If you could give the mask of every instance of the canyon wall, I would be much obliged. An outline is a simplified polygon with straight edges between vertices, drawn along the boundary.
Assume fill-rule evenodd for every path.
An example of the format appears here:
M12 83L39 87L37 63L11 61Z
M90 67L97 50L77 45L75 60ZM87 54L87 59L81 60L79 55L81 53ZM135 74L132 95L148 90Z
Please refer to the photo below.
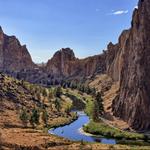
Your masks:
M134 12L133 16L132 25L131 29L126 33L126 37L124 39L123 46L121 50L121 56L120 54L121 61L121 65L119 77L120 79L120 92L116 99L114 100L113 105L113 109L114 115L123 119L126 121L135 129L141 130L146 129L150 129L150 73L150 1L148 0L140 0L138 7Z
M33 62L32 61L31 57L25 45L21 46L20 42L18 40L15 36L8 36L2 32L4 31L2 29L0 26L0 70L18 71L24 69L30 69L34 67L35 66Z
M51 73L58 76L69 77L84 77L91 76L95 73L102 73L106 70L105 59L105 55L103 54L90 57L84 59L80 59L76 58L74 52L69 48L63 48L55 53L53 57L49 60L47 64L46 69L48 73Z

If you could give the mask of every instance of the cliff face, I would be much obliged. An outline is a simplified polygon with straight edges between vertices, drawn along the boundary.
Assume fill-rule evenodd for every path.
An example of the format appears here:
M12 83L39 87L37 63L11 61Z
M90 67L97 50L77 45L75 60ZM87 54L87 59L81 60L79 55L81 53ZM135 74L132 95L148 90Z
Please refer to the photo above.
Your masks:
M121 47L121 51L118 51L119 56L121 59L121 63L119 62L121 64L120 71L119 77L120 81L120 92L119 96L115 99L113 103L113 107L114 115L115 115L123 119L129 123L132 127L139 130L146 129L150 129L150 73L150 19L150 10L149 12L150 5L150 1L148 0L140 0L138 7L140 7L134 11L132 25L131 29L126 33L126 38L124 35L123 46Z
M71 74L70 69L71 71L70 64L70 63L74 62L76 60L73 50L69 49L71 48L67 48L65 49L61 49L61 50L56 52L53 57L53 58L49 60L46 67L47 71L51 73L52 74L61 76L61 75L65 76L69 76Z
M25 45L23 46L21 46L20 42L17 40L15 36L8 36L4 34L2 29L0 26L0 70L18 71L24 69L29 69L33 68L34 64L32 61L31 57Z
M85 77L90 76L97 72L104 72L105 68L105 55L99 55L83 59L79 59L75 57L74 52L69 48L65 48L67 49L61 49L61 50L56 52L52 58L52 59L49 60L46 67L47 72L51 73L55 75L67 77Z

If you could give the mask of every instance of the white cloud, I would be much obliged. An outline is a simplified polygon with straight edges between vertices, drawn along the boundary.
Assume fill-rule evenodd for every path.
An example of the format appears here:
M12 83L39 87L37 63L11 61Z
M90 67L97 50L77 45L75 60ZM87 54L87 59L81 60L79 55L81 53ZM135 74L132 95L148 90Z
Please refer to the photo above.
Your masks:
M119 10L114 12L113 11L112 15L119 15L126 14L130 11L126 10Z
M136 9L138 9L138 6L133 7Z

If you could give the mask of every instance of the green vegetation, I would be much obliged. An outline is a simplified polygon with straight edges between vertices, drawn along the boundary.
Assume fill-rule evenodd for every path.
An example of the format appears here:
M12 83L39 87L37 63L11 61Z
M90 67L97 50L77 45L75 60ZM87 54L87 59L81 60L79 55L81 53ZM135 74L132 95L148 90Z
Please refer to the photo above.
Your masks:
M60 100L61 99L57 98L55 100L55 106L58 111L60 111L61 107Z
M48 126L47 124L47 129L60 127L61 126L67 125L71 123L77 119L78 117L76 113L72 112L71 111L70 115L69 115L66 117L62 117L54 118L52 122L49 122Z
M83 127L84 131L89 133L97 135L101 135L109 137L112 137L118 139L126 139L135 140L139 139L143 140L144 139L144 135L143 134L133 133L128 132L117 129L110 127L104 123L100 122L98 123L91 121L89 124Z
M49 116L47 110L45 108L42 113L42 119L46 127L48 124L48 120Z
M34 128L51 127L57 127L63 125L68 124L74 120L77 119L77 114L75 113L71 113L72 104L73 104L70 97L65 95L67 90L59 86L55 87L46 88L38 85L27 83L29 82L23 81L19 82L18 80L19 86L20 86L24 88L25 90L33 95L33 99L34 103L35 104L31 105L31 109L25 107L20 113L20 119L26 128L27 127L30 125ZM21 93L19 93L23 96L25 96L23 92Z
M92 117L95 122L99 121L99 117L101 117L103 115L104 111L103 100L101 94L98 92L96 95L94 102L94 106L93 109L94 107L92 114L93 117Z
M86 100L86 105L85 112L91 119L92 117L92 116L94 108L94 104L93 99L89 98Z
M59 99L62 94L62 88L60 86L56 88L55 94L56 98L57 96Z
M99 117L103 116L104 110L103 101L102 97L100 93L97 93L95 97L87 98L86 100L86 104L85 113L91 118L91 122L85 126L83 128L84 131L95 135L100 135L105 136L109 138L123 139L132 140L144 140L146 139L144 135L143 134L133 133L125 131L120 130L116 128L111 127L107 125L103 122L101 121Z
M39 124L39 116L40 118L39 110L35 108L32 110L31 118L30 116L30 122L33 127L36 127L34 126Z
M20 119L24 125L24 127L26 127L29 119L29 116L26 110L23 108L20 114Z

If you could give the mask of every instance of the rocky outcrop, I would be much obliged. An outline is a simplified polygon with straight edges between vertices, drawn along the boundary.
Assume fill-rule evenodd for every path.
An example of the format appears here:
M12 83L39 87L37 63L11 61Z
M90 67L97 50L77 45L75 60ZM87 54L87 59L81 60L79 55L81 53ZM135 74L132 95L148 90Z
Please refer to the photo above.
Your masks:
M18 40L15 36L8 36L2 32L4 31L2 29L0 26L0 70L18 71L24 69L30 69L34 67L34 63L33 63L30 55L25 45L21 46L20 42Z
M79 59L75 57L73 50L72 50L69 48L64 48L59 51L56 52L52 58L52 59L49 60L46 67L47 72L48 72L55 75L67 77L85 77L93 75L95 73L99 72L104 72L105 68L105 56L104 54L100 55L98 55L90 57L83 59Z
M150 129L150 73L150 25L149 27L150 21L150 10L149 12L150 5L150 1L148 0L140 0L138 7L139 8L134 10L132 25L131 29L126 32L124 36L120 39L121 45L120 50L117 55L119 55L121 61L117 61L121 64L121 67L117 67L120 69L119 79L120 77L120 93L114 101L113 104L113 109L114 115L118 116L126 121L135 129L141 130L146 129Z
M47 71L51 73L52 74L57 75L61 76L60 75L68 76L72 73L71 72L70 64L76 60L73 50L69 49L71 48L67 48L65 49L61 49L61 50L56 52L53 57L53 58L49 60L46 67Z

